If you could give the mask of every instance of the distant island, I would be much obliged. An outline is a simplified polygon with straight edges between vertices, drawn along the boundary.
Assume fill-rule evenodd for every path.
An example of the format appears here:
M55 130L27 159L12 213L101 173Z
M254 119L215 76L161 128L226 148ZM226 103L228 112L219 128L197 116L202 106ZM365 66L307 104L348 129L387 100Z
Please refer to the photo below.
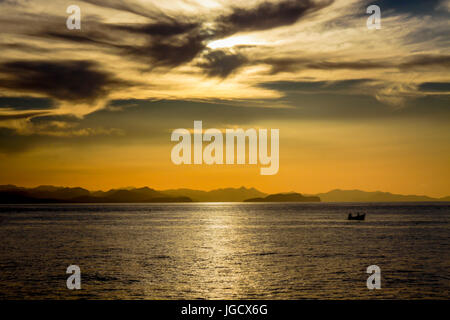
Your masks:
M261 197L257 198L253 198L245 200L244 202L320 202L321 200L319 197L315 196L304 196L298 193L290 193L284 194L280 193L282 194L275 194L262 198Z
M112 189L108 191L91 191L78 187L72 187L41 186L34 188L26 188L13 185L0 185L0 204L28 204L51 203L177 203L200 202L324 202L417 202L450 201L450 197L438 198L432 198L427 196L409 195L400 195L383 192L369 192L357 190L333 190L329 192L311 195L303 195L295 192L274 194L270 195L253 188L225 188L206 191L187 189L172 189L159 191L148 187L138 188L133 188Z
M450 197L436 198L431 197L423 195L404 195L394 194L387 192L376 191L374 192L370 192L358 190L344 190L337 189L324 193L319 193L314 195L320 197L323 202L443 202L450 201Z
M101 191L90 191L79 187L74 188L47 186L41 186L29 189L8 185L6 186L0 186L0 203L30 204L31 203L161 203L184 202L192 202L191 198L184 196L170 196L150 188L146 187L142 188L124 189L113 189L105 192Z

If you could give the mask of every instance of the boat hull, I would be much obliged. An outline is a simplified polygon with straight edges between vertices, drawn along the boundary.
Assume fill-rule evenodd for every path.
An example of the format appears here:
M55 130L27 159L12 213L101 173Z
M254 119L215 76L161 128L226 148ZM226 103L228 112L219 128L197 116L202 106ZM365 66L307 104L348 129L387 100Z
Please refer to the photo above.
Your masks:
M365 220L365 214L362 215L352 216L352 214L349 214L348 219L349 220L361 221Z

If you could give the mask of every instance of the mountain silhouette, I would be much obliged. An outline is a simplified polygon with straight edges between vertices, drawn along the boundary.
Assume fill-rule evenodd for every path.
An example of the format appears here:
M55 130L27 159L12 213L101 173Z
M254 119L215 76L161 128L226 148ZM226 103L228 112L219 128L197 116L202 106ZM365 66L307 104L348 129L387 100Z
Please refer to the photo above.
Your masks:
M187 189L174 189L159 191L148 187L138 188L129 187L121 189L113 189L106 191L91 191L78 187L73 188L50 186L41 186L34 188L27 188L10 185L0 185L0 203L5 204L60 203L156 203L197 202L320 202L411 202L434 201L450 201L450 197L434 198L426 196L408 195L401 195L384 192L368 192L357 190L333 190L329 192L312 195L303 195L295 192L287 193L281 193L269 195L254 188L225 188L206 191Z
M275 194L262 198L254 198L245 200L245 202L319 202L322 200L318 197L316 196L304 196L298 193L289 193L285 194Z
M268 195L253 188L249 188L241 187L239 188L227 188L219 189L208 191L194 190L188 189L177 189L167 190L161 191L165 194L171 196L186 196L190 198L194 201L203 202L242 202L250 198L263 197Z
M167 202L193 202L189 197L181 196L170 196L150 188L146 187L127 190L123 189L113 189L106 192L100 191L91 192L85 189L79 188L71 188L48 186L40 186L36 188L27 189L10 185L0 186L0 203L144 203Z
M434 198L426 196L416 195L404 195L394 194L387 192L376 191L374 192L369 192L358 190L343 190L337 189L325 193L321 193L314 195L321 198L325 202L410 202L443 201L449 201L450 197L440 198Z

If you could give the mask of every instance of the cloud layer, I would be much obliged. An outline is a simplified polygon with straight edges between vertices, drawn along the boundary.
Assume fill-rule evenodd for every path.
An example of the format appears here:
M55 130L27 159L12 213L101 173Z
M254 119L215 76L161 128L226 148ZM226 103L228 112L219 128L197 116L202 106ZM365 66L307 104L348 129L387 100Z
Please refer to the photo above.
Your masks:
M67 17L64 0L34 2L24 1L0 1L0 26L4 35L0 43L0 127L14 129L19 133L61 131L61 127L37 127L33 119L45 116L75 116L79 119L104 108L117 111L111 102L139 100L208 101L223 101L236 107L304 109L304 102L317 93L338 94L352 104L357 103L352 96L362 96L385 107L372 109L396 112L400 107L415 111L421 99L437 99L432 102L439 107L448 97L450 58L448 51L450 41L446 26L448 19L448 1L433 1L424 6L422 1L410 1L406 4L385 0L378 3L382 10L382 30L370 30L366 28L367 15L364 9L372 2L352 0L285 0L245 1L194 0L148 1L84 0L79 3L82 11L82 30L68 30L65 25ZM312 105L320 104L321 98L317 96L308 110L319 110ZM342 109L330 107L329 112L337 117ZM130 108L119 107L123 113Z

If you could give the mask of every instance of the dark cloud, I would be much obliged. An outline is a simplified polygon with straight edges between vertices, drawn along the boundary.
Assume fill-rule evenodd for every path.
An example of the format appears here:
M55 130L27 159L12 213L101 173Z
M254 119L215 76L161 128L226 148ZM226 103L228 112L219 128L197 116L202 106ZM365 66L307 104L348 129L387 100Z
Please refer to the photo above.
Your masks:
M149 40L148 45L141 47L127 47L126 52L148 60L150 58L156 66L176 67L190 62L206 49L207 41L218 39L243 31L251 31L264 30L292 24L305 15L318 10L332 3L332 0L318 2L310 0L287 0L278 3L264 2L253 8L249 9L233 8L231 13L220 17L206 27L206 21L192 21L186 18L186 21L169 19L165 16L163 21L142 25L118 26L118 29L147 36ZM208 62L204 65L208 75L226 77L244 61L244 57L240 55L232 55L221 52L213 53L207 52L204 57ZM221 71L218 65L219 60L226 64Z
M207 41L220 39L242 31L251 31L264 30L293 24L302 17L331 4L333 0L316 1L310 0L286 0L275 3L267 1L261 3L255 7L246 9L233 7L231 13L221 16L215 20L209 22L206 17L197 17L193 18L181 16L174 18L149 5L149 8L144 9L133 3L126 4L122 1L93 1L87 0L85 1L101 6L143 15L149 18L152 22L121 25L104 24L91 19L83 22L83 31L79 33L64 31L53 31L57 28L40 30L34 34L38 36L84 44L103 46L118 50L122 54L129 55L154 67L164 67L173 68L191 62L206 50ZM143 37L146 43L142 45L131 45L122 39L128 39L135 37ZM232 64L241 60L241 56L232 57L227 54L224 58L224 62ZM210 72L212 76L225 76L227 72L225 67L222 73ZM217 55L209 56L214 60L221 57ZM109 36L114 33L114 37ZM217 69L213 65L212 69Z
M128 56L156 67L168 67L172 68L191 61L202 51L206 48L205 38L194 33L190 34L183 34L176 36L158 36L143 31L150 25L134 26L120 26L121 31L126 31L149 37L146 45L130 45L113 41L108 41L106 37L102 37L100 33L92 34L72 34L65 32L48 32L40 35L52 38L77 43L105 47L109 49L116 50L119 54ZM167 30L168 34L171 31ZM163 33L165 31L159 30Z
M49 114L51 115L46 115L34 117L35 118L30 119L30 123L35 124L40 124L48 122L57 121L69 123L78 123L81 119L73 115L63 114L65 115L59 115Z
M0 45L1 50L13 50L25 52L30 53L35 53L40 54L49 52L49 49L35 46L29 44L19 43L4 43Z
M204 71L207 75L211 77L216 77L225 78L233 73L243 66L248 62L247 58L243 55L239 53L232 53L228 51L222 50L217 50L215 51L211 51L202 56L203 61L198 64Z
M407 60L399 65L400 68L405 69L414 68L427 67L439 67L450 68L450 55L417 55L407 59Z
M211 39L211 34L206 30L201 27L201 23L196 22L168 21L164 20L150 23L141 23L121 25L115 25L89 21L84 23L84 27L82 32L76 33L65 30L60 31L48 30L42 30L32 33L34 36L71 42L78 44L82 44L103 47L114 50L119 54L126 55L150 65L154 67L166 67L173 68L185 63L189 63L203 51L206 47L206 40ZM129 39L143 39L145 43L137 45L131 45L126 42Z
M42 98L22 97L0 97L0 109L4 108L8 109L19 110L36 110L51 109L55 108L54 103L49 99Z
M97 64L89 61L61 61L57 62L43 61L16 61L0 64L0 88L24 92L30 92L45 95L60 100L80 102L92 102L107 95L110 90L122 87L127 84L123 81L119 80L109 73L104 71L98 70Z
M27 113L8 114L4 115L0 114L0 121L3 120L13 120L26 119L30 119L36 116L47 114L47 112L25 112ZM1 123L0 125L1 127Z
M259 60L256 60L255 63L267 64L271 66L271 73L274 74L282 72L295 72L302 69L336 70L342 69L359 70L381 69L392 68L406 69L426 67L442 67L446 68L450 67L450 55L415 55L404 59L404 61L396 63L390 61L370 60L346 61L332 61L316 59L318 60L303 58L271 58Z
M154 42L167 40L171 37L180 36L197 35L201 33L201 23L197 21L179 21L183 19L181 16L178 20L170 19L163 19L159 21L148 23L118 24L103 23L93 18L85 18L83 21L83 27L81 31L61 29L54 26L48 26L40 30L29 33L33 36L44 37L59 40L63 40L83 44L95 44L112 47L120 49L125 47L123 39L126 40L131 37L143 36ZM178 39L171 38L173 41Z
M420 91L431 92L450 92L450 82L427 82L419 85L418 88Z
M370 4L374 4L379 6L383 12L388 15L395 14L423 15L428 14L435 14L439 13L436 10L440 4L441 0L410 0L406 1L390 0L378 0L374 1L372 0L370 1L366 1L366 7Z
M115 27L119 30L125 31L145 36L148 40L147 44L143 46L123 46L122 48L127 53L151 63L155 66L175 67L191 61L201 52L206 48L205 40L209 37L201 27L201 23L197 22L167 21L158 22L149 24L124 25Z
M372 84L377 81L373 79L351 79L349 80L327 81L278 81L261 83L259 87L285 92L302 92L306 93L311 92L315 93L319 92L330 91L338 91L342 90L346 92L350 89L363 87L364 85L368 85Z
M269 58L265 59L256 61L256 63L266 64L270 66L272 74L276 74L282 72L293 72L305 67L310 60L306 59L298 58Z
M206 48L203 37L194 34L181 37L175 41L171 39L160 41L150 43L148 46L140 47L129 47L127 52L140 57L146 60L151 60L154 66L176 67L190 62L195 58Z
M128 100L114 101L115 105L134 106L124 108L122 112L111 112L106 109L99 110L87 116L82 120L86 126L105 124L122 129L126 132L127 136L115 138L116 142L121 139L121 143L130 143L131 136L137 139L159 139L163 141L174 128L192 128L193 120L203 119L205 128L217 128L226 127L230 125L251 126L262 121L295 120L302 121L308 119L343 121L357 120L378 121L382 119L399 119L414 117L421 120L430 119L449 119L448 99L438 98L432 96L409 101L406 106L400 110L392 108L373 97L372 92L361 90L358 95L356 89L352 95L340 90L345 87L352 88L362 87L371 83L372 79L353 79L355 80L312 83L318 89L313 89L308 93L304 92L308 82L286 84L278 84L278 88L291 85L304 88L284 91L285 95L281 98L264 100L263 108L248 107L252 101L213 101L159 100L155 101L143 100ZM294 108L271 108L280 102ZM275 88L275 82L270 87ZM184 112L189 109L189 113Z
M252 31L265 30L283 26L291 25L295 23L302 17L312 12L314 12L327 6L334 2L333 0L323 1L319 2L310 0L286 0L279 2L263 2L254 8L247 9L234 7L231 14L220 17L218 22L222 24L222 28L227 29L232 33L240 31Z
M348 69L352 70L367 69L373 69L388 68L392 66L389 63L376 61L360 60L362 61L339 62L324 61L318 62L309 63L306 65L308 68L315 69L329 70L338 69Z
M200 27L202 25L198 22L192 22L170 21L171 22L164 21L154 23L146 24L135 24L121 25L115 26L115 30L120 30L128 32L137 33L154 37L165 37L174 36L191 32Z
M80 44L88 44L106 46L110 47L114 46L114 42L108 42L109 37L107 32L101 32L97 31L93 32L89 32L83 31L83 33L76 33L67 31L63 29L65 31L53 31L55 30L47 31L43 31L33 35L37 35L41 37L49 38L55 40L60 40L72 42Z
M282 72L295 72L302 69L309 69L332 70L344 69L357 70L374 69L389 68L393 66L392 64L381 61L359 60L361 61L325 61L301 58L270 58L267 59L256 61L258 63L267 64L271 66L271 73L274 74Z

